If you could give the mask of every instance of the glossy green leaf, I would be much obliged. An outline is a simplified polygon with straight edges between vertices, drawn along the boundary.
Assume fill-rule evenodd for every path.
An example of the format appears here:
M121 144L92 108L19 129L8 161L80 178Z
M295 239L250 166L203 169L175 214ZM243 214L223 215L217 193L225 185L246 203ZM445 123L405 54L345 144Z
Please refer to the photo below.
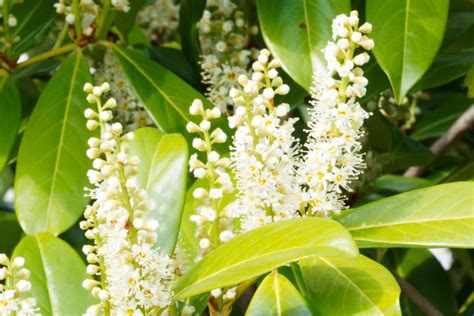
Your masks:
M22 232L21 228L18 223L16 217L14 213L0 210L0 229L2 237L0 239L0 253L5 253L10 254L13 250L15 246L21 238Z
M211 108L210 102L205 100L205 97L172 72L155 62L149 59L144 55L136 51L113 46L114 54L126 77L138 96L145 106L156 124L160 129L166 132L181 132L185 131L185 126L188 121L196 120L188 112L190 105L195 98L201 99L204 103L206 108Z
M389 77L396 100L400 103L408 91L423 75L427 71L434 59L442 41L446 24L449 6L449 1L443 0L385 0L382 6L379 0L367 0L366 5L366 20L373 24L373 29L371 36L375 42L374 54L379 64Z
M14 5L11 13L17 18L18 24L12 30L12 37L14 38L18 37L20 40L13 45L14 51L17 54L25 51L35 42L34 38L39 34L46 31L52 24L57 14L54 7L55 0L24 0L19 3Z
M252 299L245 315L250 316L281 316L288 315L286 316L300 315L298 316L312 315L303 297L289 280L282 275L274 272L272 272L266 276L264 280L260 284Z
M49 233L39 233L24 238L16 248L12 257L20 256L25 258L25 267L31 271L30 283L32 284L31 295L36 298L41 315L69 315L67 316L82 315L86 311L89 306L95 303L91 294L82 287L82 281L90 277L85 273L86 267L82 260L76 252L65 242Z
M91 163L85 154L88 147L87 142L92 133L85 128L86 121L83 114L88 105L85 99L85 94L82 90L84 83L91 81L88 66L82 54L78 53L71 56L59 69L49 82L41 95L29 121L20 147L15 182L15 206L20 224L26 233L30 234L47 231L53 234L59 234L75 223L82 213L88 201L83 192L84 187L88 185L88 180L86 175Z
M474 97L474 66L473 64L470 68L470 69L465 78L464 83L468 90L467 94L469 98L473 99Z
M373 190L380 193L384 193L393 194L400 193L434 185L436 183L427 179L422 178L410 177L406 177L399 175L386 174L376 179L373 186Z
M470 181L474 180L474 162L471 162L467 164L458 168L452 172L446 177L441 181L444 183L450 182L465 181Z
M303 259L300 263L303 276L311 296L314 301L314 305L320 315L336 316L353 315L401 315L399 301L400 289L394 277L385 267L360 254L357 258L325 257Z
M148 193L148 197L152 203L152 209L147 213L147 217L157 219L159 222L157 246L161 248L168 256L172 254L177 238L184 204L186 188L188 149L185 139L179 134L165 134L154 128L143 128L135 131L135 140L130 147L131 154L139 157L140 161L137 180L140 187Z
M472 40L472 33L474 30L474 13L468 12L455 12L450 13L442 46L438 55L431 66L422 78L416 84L411 90L413 92L440 86L450 82L466 74L473 63L474 65L474 43Z
M456 301L448 274L443 268L436 258L427 249L393 249L393 255L396 266L395 268L398 274L409 282L412 286L441 312L445 315L457 315ZM417 316L421 316L426 315L422 311L405 296L402 296L403 309L410 315Z
M365 126L368 131L368 140L371 147L378 152L387 153L387 157L390 162L385 169L391 171L404 169L410 166L419 165L423 165L430 162L433 158L433 155L431 151L420 143L414 140L400 131L400 129L377 111L366 121Z
M142 8L146 0L129 0L130 10L127 12L117 12L114 23L115 27L120 31L125 38L127 38L128 34L134 25L137 15Z
M195 71L200 71L199 63L201 51L199 39L199 31L197 25L203 14L207 0L183 0L180 2L179 21L179 30L183 53L187 60L191 64Z
M350 1L346 0L331 1L319 0L257 0L258 14L263 37L268 47L276 57L280 59L284 70L302 87L309 91L312 81L313 74L317 68L325 65L321 50L331 38L331 26L332 20L336 15L350 12Z
M310 256L356 256L358 252L356 247L348 232L336 222L330 220L313 218L298 218L269 224L249 232L244 233L217 248L192 268L176 282L174 289L176 301L217 288L233 285L243 281L251 279L286 263ZM313 234L307 232L318 232Z
M342 215L338 220L349 230L359 246L363 248L372 247L435 247L474 248L474 241L472 234L474 227L474 182L458 182L439 185L407 192L383 199L351 210Z
M15 141L21 117L21 100L17 89L13 80L8 77L0 77L0 101L1 99L0 108L0 172L2 171L8 159L12 147Z
M465 93L452 92L450 93L438 93L433 95L430 101L433 105L434 109L432 112L426 114L418 121L416 123L414 127L414 131L411 135L412 138L419 141L443 135L452 125L468 108L473 102L467 98Z

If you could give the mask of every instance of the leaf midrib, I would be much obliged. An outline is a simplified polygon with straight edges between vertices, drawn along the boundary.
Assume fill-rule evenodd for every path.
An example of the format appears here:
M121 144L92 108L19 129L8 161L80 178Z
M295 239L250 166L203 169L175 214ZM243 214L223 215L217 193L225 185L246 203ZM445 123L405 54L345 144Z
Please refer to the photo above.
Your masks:
M53 198L53 194L50 194L53 192L56 185L56 180L58 176L59 162L61 158L62 150L63 145L67 119L68 119L72 101L72 95L75 87L75 83L81 59L81 54L79 50L76 54L76 59L72 73L69 89L66 101L66 106L65 113L63 118L60 136L56 158L51 186L50 193L48 197L48 203L46 208L46 212L45 226L46 230L48 227L48 223L50 219L50 209Z
M474 216L470 216L466 217L462 217L444 218L440 219L432 218L423 220L415 221L395 222L397 223L389 222L378 225L369 225L354 227L355 228L346 227L349 231L353 231L369 229L386 227L388 226L392 227L395 226L399 226L408 224L412 224L427 223L431 222L448 221L453 221L469 219L474 219Z
M379 307L373 303L371 299L362 291L356 283L355 283L349 278L341 271L335 266L328 261L328 260L323 257L319 257L318 259L324 262L324 263L335 271L342 277L347 280L349 284L359 292L366 300L373 307L383 315L383 311L379 309Z

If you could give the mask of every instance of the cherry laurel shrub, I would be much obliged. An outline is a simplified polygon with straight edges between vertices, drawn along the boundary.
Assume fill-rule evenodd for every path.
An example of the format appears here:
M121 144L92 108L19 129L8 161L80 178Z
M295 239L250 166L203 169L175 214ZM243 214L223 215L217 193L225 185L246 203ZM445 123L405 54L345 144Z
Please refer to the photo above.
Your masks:
M473 10L471 1L343 0L0 0L0 316L69 315L466 315L474 314L473 280L474 240L474 164L472 129L474 125Z

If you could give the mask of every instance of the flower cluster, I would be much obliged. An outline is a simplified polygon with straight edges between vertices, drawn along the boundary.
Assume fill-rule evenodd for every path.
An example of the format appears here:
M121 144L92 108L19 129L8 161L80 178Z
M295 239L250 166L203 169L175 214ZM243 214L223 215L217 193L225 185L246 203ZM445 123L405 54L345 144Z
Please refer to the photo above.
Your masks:
M141 127L149 126L153 126L153 120L146 110L143 104L138 98L130 85L126 80L122 71L111 51L107 50L104 55L103 63L98 66L94 75L95 82L109 82L111 87L110 96L116 100L118 106L113 111L114 118L123 125L126 131L133 131Z
M0 315L15 315L28 316L39 315L39 310L36 306L36 300L32 297L24 298L25 294L31 289L31 284L28 280L30 276L30 271L24 267L25 261L24 257L15 257L12 261L4 254L0 253Z
M80 35L91 36L95 30L93 25L96 21L99 15L100 7L92 0L83 0L79 1L65 0L59 0L54 6L57 13L65 16L66 23L70 25L80 25L83 34L77 34ZM111 4L114 9L118 11L127 12L130 10L129 0L112 0Z
M242 12L236 10L236 5L229 0L213 0L208 2L202 18L198 24L199 30L199 35L202 51L201 62L203 82L208 85L206 96L217 106L224 112L233 104L229 94L230 89L239 87L235 80L241 74L248 74L247 67L255 50L248 48L250 36L258 34L258 29L256 26L248 27Z
M179 5L173 0L156 0L153 4L147 6L140 11L137 17L137 24L144 33L153 43L158 44L176 40L177 31L179 24Z
M329 213L337 213L345 207L343 190L350 191L349 183L357 177L365 167L359 139L363 134L362 127L364 121L369 115L355 99L365 95L368 81L360 67L369 61L369 55L364 50L371 50L374 46L374 42L366 36L372 29L371 24L365 23L360 26L357 11L352 11L349 16L343 14L336 17L332 23L333 42L329 42L323 51L327 64L327 72L319 71L315 76L315 84L312 90L313 106L311 113L310 129L306 149L306 153L299 170L300 182L305 188L302 196L312 215L323 216Z
M134 141L134 134L130 132L122 136L122 124L109 122L113 119L112 110L117 105L115 99L110 98L103 105L100 98L111 89L107 82L98 87L88 83L84 85L84 91L88 93L87 102L97 104L97 110L87 109L84 116L88 119L86 127L90 130L100 129L100 138L91 137L88 142L90 147L87 151L87 156L93 160L92 169L88 171L89 182L95 186L87 193L94 201L84 212L85 220L80 223L81 229L86 230L85 235L94 244L84 246L83 251L88 260L87 273L100 280L88 279L83 282L83 286L91 291L93 296L101 302L88 308L87 315L99 315L103 310L106 314L121 315L136 315L137 311L147 314L156 314L170 304L172 271L170 259L165 255L159 253L155 246L158 237L156 231L159 224L155 219L147 219L146 215L151 206L145 191L138 186L136 178L139 160L137 156L131 156L129 152L130 143Z
M235 106L234 116L229 117L229 126L236 129L231 150L231 166L236 178L238 191L238 201L233 206L241 211L242 223L242 230L249 230L271 221L276 221L296 216L300 206L300 191L296 180L296 155L297 147L296 140L292 135L296 119L285 119L289 112L289 105L284 103L274 106L274 95L284 95L289 92L289 88L278 75L279 59L270 60L270 51L263 49L252 66L253 72L250 79L245 75L240 75L237 81L241 87L232 89L230 94Z
M205 163L199 159L197 154L193 154L190 158L189 165L190 170L197 179L206 179L206 188L202 187L196 188L193 192L193 196L197 199L203 202L197 207L196 214L192 215L190 219L198 226L196 235L199 239L199 245L202 250L201 256L195 260L199 260L204 256L220 244L232 239L234 235L233 231L232 222L234 216L222 205L224 196L233 192L234 188L229 174L227 170L230 164L229 158L222 157L213 149L213 145L227 142L227 136L221 128L211 129L211 120L221 117L221 111L216 106L212 109L204 109L203 104L200 99L195 99L190 107L190 114L203 118L200 123L189 122L186 130L190 133L195 133L199 136L193 139L192 146L197 150L205 154Z
M99 6L92 0L81 1L77 3L77 8L74 7L74 3L69 0L59 0L59 2L55 3L54 6L56 8L56 12L65 16L65 22L70 25L74 25L78 20L78 24L81 26L82 34L87 36L91 36L94 31L93 24L96 20L96 18L99 14Z

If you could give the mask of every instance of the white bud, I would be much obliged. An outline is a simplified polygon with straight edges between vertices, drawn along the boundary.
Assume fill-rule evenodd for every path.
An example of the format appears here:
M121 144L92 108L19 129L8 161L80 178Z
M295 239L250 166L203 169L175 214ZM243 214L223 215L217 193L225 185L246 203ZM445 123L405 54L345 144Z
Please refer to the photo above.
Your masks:
M278 75L278 71L275 69L270 69L268 72L268 77L271 79L273 79L277 77Z
M95 275L99 270L99 266L91 264L89 264L86 269L86 273L90 275Z
M192 105L191 105L189 110L190 114L195 115L200 115L204 112L203 105L202 101L199 99L195 99L194 101L193 99Z
M193 197L197 199L202 199L206 197L207 197L208 193L207 192L204 188L196 188L193 192Z
M197 168L193 171L194 177L195 177L199 179L201 179L205 177L206 175L206 170L203 168Z
M209 248L210 244L210 243L209 239L205 238L202 238L199 243L199 245L201 249L205 249Z
M199 126L202 130L207 131L209 130L211 125L209 121L207 120L203 120L199 125Z
M92 93L93 88L94 86L90 83L85 83L83 89L84 92L88 93Z
M263 80L264 78L264 74L261 72L254 72L251 77L252 81L259 82Z
M87 102L91 104L96 103L98 99L97 98L94 94L88 94L86 98Z
M97 297L102 301L106 301L109 297L109 295L107 291L105 290L100 290L98 293Z
M100 150L99 149L94 147L95 148L89 148L86 152L87 157L92 160L93 159L97 158L100 154Z
M110 84L109 86L108 82L104 82L100 87L103 93L105 93L109 91L110 91Z
M75 18L74 14L70 14L72 13L68 14L67 14L65 19L67 23L71 25L74 24Z
M208 160L213 163L217 162L219 160L220 156L217 152L213 151L208 155Z
M227 230L220 232L219 238L222 242L226 242L230 240L234 237L234 235L231 231Z
M101 112L99 116L101 120L106 122L112 120L113 116L112 112L110 111L104 111L102 112Z
M93 120L88 120L86 124L86 128L91 131L95 130L99 125L99 123L97 121Z
M281 62L278 58L274 58L269 64L268 67L271 68L279 68L281 66Z
M87 108L84 112L84 117L88 119L91 119L96 117L97 115L97 113L93 110L89 108Z
M372 50L374 47L374 41L371 39L365 39L367 40L363 40L360 42L359 43L360 46L367 50Z
M26 280L27 278L28 280L31 274L29 270L25 268L23 268L19 270L16 274L17 278Z
M188 122L186 126L187 131L190 133L195 133L200 131L200 128L196 123L192 122Z
M95 247L91 245L84 245L82 248L82 252L86 255L87 255L94 252L95 251Z
M284 95L288 94L290 89L288 85L284 84L280 86L275 90L275 93L280 95Z
M288 104L284 103L276 107L276 112L277 116L282 117L286 116L289 112L290 108Z
M25 263L25 259L22 257L18 257L14 258L14 259L12 263L12 267L15 268L21 268L23 267Z
M109 98L104 105L104 108L107 108L112 109L116 107L117 105L117 103L115 99L113 98Z
M263 66L260 62L257 61L252 64L252 69L256 72L262 72L264 71L264 67Z
M355 64L359 66L361 66L363 65L369 61L370 57L366 52L359 54L353 58L354 65Z
M274 96L274 92L272 88L266 88L264 89L262 94L264 98L268 100L273 98Z
M19 280L16 284L16 289L20 292L26 292L30 290L31 288L31 283L29 281L23 280Z
M353 32L351 36L351 40L356 43L357 43L361 40L362 34L359 32Z
M217 128L211 133L211 138L214 144L215 143L225 143L227 139L227 135L221 130L223 129Z
M359 31L366 34L370 33L372 30L372 25L369 23L367 22L365 23L359 27Z
M207 147L204 141L200 138L194 138L192 142L192 147L200 151L204 151L208 148Z
M240 75L239 75L237 79L238 83L242 86L245 86L246 85L248 81L248 77L246 75L242 74Z
M133 224L134 228L139 229L143 228L144 224L144 222L142 218L136 218L133 220Z
M218 289L215 289L210 292L213 297L217 298L221 296L222 294L222 290L220 288L216 288Z

